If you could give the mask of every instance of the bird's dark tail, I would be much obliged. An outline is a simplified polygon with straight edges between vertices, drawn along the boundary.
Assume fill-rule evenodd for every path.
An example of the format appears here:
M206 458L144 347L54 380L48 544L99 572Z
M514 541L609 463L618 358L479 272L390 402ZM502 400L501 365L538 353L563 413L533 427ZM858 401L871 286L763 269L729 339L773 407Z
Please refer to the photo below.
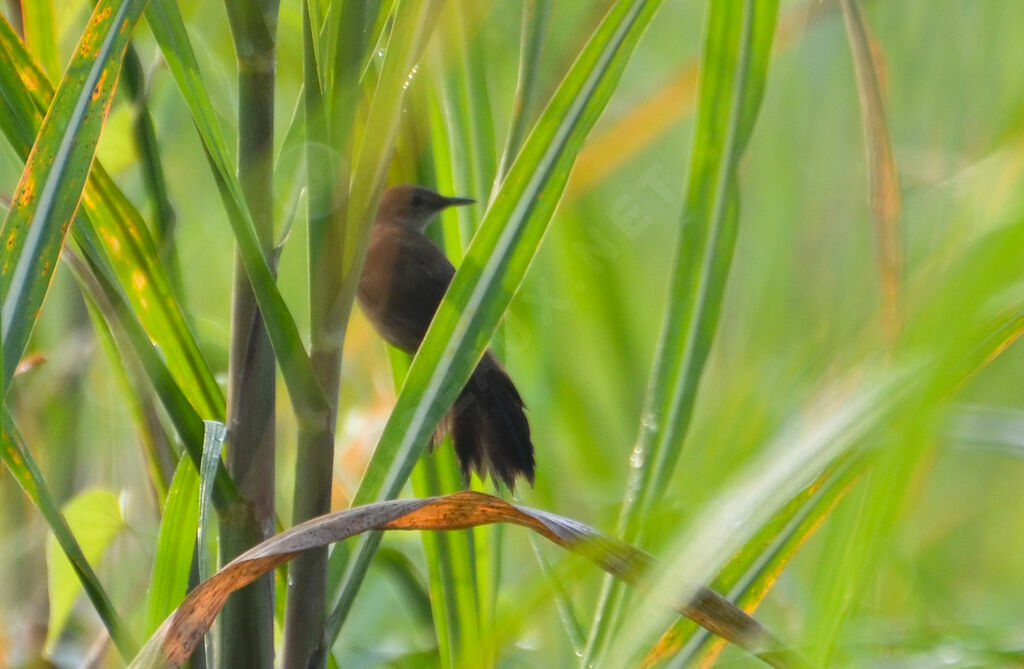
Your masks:
M529 424L525 414L523 402L510 378L493 355L487 350L445 420L444 425L450 428L454 445L464 480L468 481L470 471L476 471L482 478L489 472L495 480L502 480L512 491L517 477L522 476L532 485L534 481L535 464Z

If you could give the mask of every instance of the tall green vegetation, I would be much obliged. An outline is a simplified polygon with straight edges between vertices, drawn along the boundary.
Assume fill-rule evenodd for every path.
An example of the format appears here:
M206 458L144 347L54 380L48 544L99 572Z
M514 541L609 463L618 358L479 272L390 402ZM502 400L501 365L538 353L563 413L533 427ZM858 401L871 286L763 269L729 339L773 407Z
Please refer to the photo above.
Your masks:
M179 3L174 0L7 1L0 24L0 235L0 347L3 386L0 563L26 575L0 586L0 621L0 664L28 664L41 654L76 665L92 652L141 667L193 660L223 666L706 666L720 657L779 666L873 665L885 657L920 663L941 655L980 665L1020 659L1012 638L1024 581L1006 542L1018 528L1018 337L1024 326L1019 256L1024 250L1019 129L1023 49L1012 30L1024 10L1006 2L936 13L928 3L623 0L581 3L432 0ZM386 354L353 302L379 198L386 186L413 181L480 204L446 213L431 232L460 268L417 355ZM464 494L449 443L424 455L436 427L488 346L502 357L528 405L539 466L536 487L509 492L474 478ZM942 47L961 40L979 45L955 56Z

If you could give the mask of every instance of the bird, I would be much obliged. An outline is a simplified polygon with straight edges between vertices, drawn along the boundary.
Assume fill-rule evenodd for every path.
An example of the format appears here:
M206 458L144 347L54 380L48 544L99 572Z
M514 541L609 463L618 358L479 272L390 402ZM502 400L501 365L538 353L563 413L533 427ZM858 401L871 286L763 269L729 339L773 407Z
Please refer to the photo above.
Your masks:
M390 344L409 353L417 351L452 279L456 270L443 251L424 234L425 227L445 208L476 203L472 198L443 196L427 188L414 185L399 185L387 189L381 197L358 290L358 299L363 311L378 333ZM491 351L486 350L452 407L441 422L431 442L433 448L445 432L450 432L465 486L472 470L484 479L489 472L494 481L501 480L512 492L519 476L533 485L535 474L534 450L524 403L512 380Z

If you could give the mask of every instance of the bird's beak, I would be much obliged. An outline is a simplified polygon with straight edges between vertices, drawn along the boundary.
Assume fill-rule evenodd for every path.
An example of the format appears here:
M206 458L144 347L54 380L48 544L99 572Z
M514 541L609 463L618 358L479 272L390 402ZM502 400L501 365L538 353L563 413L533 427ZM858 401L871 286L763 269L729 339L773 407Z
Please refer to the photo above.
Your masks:
M476 203L476 200L471 198L457 197L444 197L444 207L471 205Z

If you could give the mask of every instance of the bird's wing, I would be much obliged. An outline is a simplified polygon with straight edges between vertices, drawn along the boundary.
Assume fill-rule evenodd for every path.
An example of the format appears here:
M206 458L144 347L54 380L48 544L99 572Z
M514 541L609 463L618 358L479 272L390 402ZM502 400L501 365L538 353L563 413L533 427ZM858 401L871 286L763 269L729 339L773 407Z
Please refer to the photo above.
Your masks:
M387 325L396 336L393 343L409 351L417 350L456 270L441 250L422 234L408 231L394 239L396 246L396 260L389 285L387 300Z

